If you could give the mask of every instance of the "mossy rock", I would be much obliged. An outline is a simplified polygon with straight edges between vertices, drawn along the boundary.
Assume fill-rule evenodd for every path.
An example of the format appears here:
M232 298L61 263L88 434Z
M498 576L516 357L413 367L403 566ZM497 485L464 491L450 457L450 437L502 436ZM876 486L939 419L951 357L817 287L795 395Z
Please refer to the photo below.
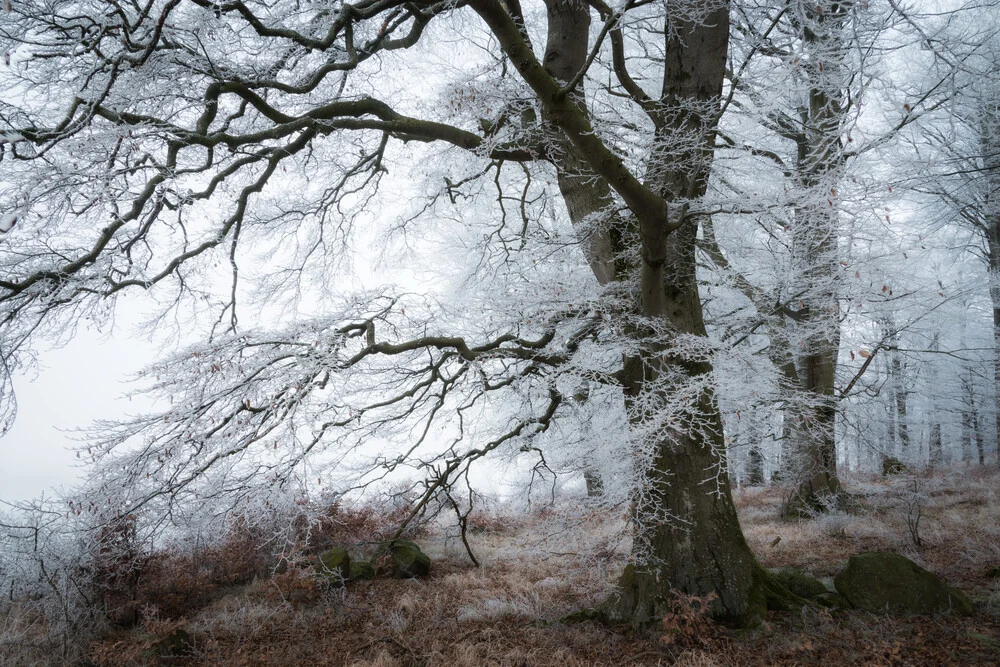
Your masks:
M796 568L786 567L770 569L771 574L788 590L801 598L814 599L829 592L825 585L817 579L805 574Z
M936 576L905 557L893 553L873 552L852 556L846 568L834 578L835 589L855 607L872 613L907 614L927 614L953 611L963 615L971 615L972 607L968 597L960 591L945 584Z
M357 580L361 579L370 580L375 578L375 569L369 561L358 560L350 562L350 580Z
M430 568L430 558L414 542L406 540L395 540L389 546L389 551L392 561L393 575L398 578L408 578L428 576Z
M351 560L349 554L346 549L335 547L323 552L319 556L319 564L317 568L320 574L333 583L343 583L350 577L351 571Z

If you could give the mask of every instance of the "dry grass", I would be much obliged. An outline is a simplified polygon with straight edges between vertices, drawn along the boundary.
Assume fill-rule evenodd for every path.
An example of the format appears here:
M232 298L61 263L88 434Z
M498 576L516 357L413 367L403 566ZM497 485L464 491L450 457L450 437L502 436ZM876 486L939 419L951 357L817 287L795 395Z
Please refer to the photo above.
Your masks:
M886 480L870 477L847 480L858 501L855 512L787 522L778 518L782 489L743 489L735 496L748 540L765 567L794 565L822 578L832 576L852 553L875 550L898 551L970 593L978 612L971 618L939 617L888 618L860 612L807 611L772 615L763 627L743 637L715 625L697 614L698 604L680 604L661 626L640 634L591 623L559 624L567 613L597 604L609 594L629 547L621 537L621 522L566 510L516 517L483 516L469 539L483 567L473 568L455 534L434 530L419 540L433 559L432 575L424 579L356 581L341 589L318 586L303 570L228 588L204 607L180 619L160 618L148 609L140 626L117 631L91 646L90 660L101 665L165 664L180 665L343 665L352 667L610 665L955 665L1000 664L1000 579L986 574L1000 564L1000 473L961 467L934 475ZM189 634L193 650L186 655L160 659L165 639L180 628ZM8 633L26 621L11 618L4 627ZM920 521L914 535L913 520L919 511Z

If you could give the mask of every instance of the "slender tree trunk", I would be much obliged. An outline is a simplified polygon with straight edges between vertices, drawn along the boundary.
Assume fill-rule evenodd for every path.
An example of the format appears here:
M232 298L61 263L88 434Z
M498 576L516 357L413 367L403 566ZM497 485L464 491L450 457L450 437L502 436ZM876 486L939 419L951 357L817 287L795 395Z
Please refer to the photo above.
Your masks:
M837 203L837 190L842 160L840 133L844 110L840 102L846 46L842 32L847 15L845 6L838 2L822 0L818 3L796 2L793 9L804 52L803 69L809 85L808 105L804 112L805 127L798 141L797 175L802 201L796 210L792 233L792 253L803 296L797 313L796 326L802 333L805 353L799 356L798 373L803 394L795 401L791 430L792 478L798 491L786 508L787 514L825 509L842 490L837 474L835 377L840 338L838 276L839 207Z
M746 484L752 486L759 486L765 484L764 463L764 458L760 448L755 445L750 448L747 459L745 479Z
M986 191L984 210L985 234L986 238L989 288L993 314L994 356L993 364L994 370L995 450L997 454L996 462L1000 465L1000 110L988 104L982 104L981 146L985 169Z
M961 460L964 462L970 462L972 458L973 426L972 428L972 413L967 410L963 410L961 414Z
M934 422L930 424L928 446L928 459L930 467L940 466L943 462L942 433L942 427L940 422Z
M898 427L899 459L905 461L910 457L910 437L907 419L907 392L903 382L904 375L899 353L895 348L899 344L894 337L892 343L893 347L890 365L890 373L893 380L893 388L895 404L894 406Z
M928 414L928 465L932 467L939 466L943 461L942 438L942 429L938 414L938 407L933 393L929 398ZM940 333L934 333L929 349L933 352L940 351ZM938 374L936 367L932 364L929 381L932 387L936 386L938 381Z
M963 388L966 394L966 403L961 413L961 458L963 462L971 462L973 459L973 451L972 446L975 428L973 424L976 407L975 394L975 389L971 373L969 373L963 380Z
M985 465L985 437L983 433L981 423L976 413L972 412L972 424L974 432L979 465Z

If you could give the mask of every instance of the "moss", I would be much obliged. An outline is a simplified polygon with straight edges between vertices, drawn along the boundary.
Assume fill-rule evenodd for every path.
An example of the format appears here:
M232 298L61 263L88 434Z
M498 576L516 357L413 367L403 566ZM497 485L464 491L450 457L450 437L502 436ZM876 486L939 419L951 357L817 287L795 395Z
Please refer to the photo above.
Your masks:
M392 558L394 576L402 578L420 577L429 574L430 566L430 559L420 548L416 543L406 540L395 540L389 546L389 551Z
M317 569L319 573L333 583L341 583L345 581L349 578L351 570L351 562L349 554L346 549L335 547L320 554Z
M829 592L822 582L794 568L776 568L769 571L786 589L800 597L812 600Z
M972 604L964 593L945 584L935 575L904 557L894 553L874 552L852 556L846 568L834 578L835 588L856 607L873 613L908 614L922 614L954 611L964 615L972 614Z
M765 618L767 611L788 611L810 604L807 600L797 595L784 586L780 580L770 572L759 565L755 563L752 583L747 610L737 621L740 628L753 628L761 624Z
M363 579L368 580L375 578L375 569L369 561L357 560L350 563L350 579L353 580Z

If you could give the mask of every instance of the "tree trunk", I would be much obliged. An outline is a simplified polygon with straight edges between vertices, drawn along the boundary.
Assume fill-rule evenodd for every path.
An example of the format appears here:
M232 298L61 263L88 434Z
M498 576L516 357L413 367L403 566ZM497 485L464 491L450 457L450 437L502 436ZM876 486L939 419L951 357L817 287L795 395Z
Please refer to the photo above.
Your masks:
M987 103L982 105L981 145L984 162L984 172L987 184L984 211L985 231L987 251L989 290L993 315L994 348L993 353L994 378L995 442L996 460L1000 465L1000 111Z
M720 411L713 395L710 362L683 356L664 333L706 336L695 273L696 218L685 216L686 202L705 194L727 54L729 3L721 1L709 11L702 3L669 3L665 10L665 53L663 90L658 103L644 105L657 127L656 146L648 167L646 182L639 182L593 130L582 91L564 89L585 67L589 40L590 8L581 0L546 0L549 24L542 76L523 32L512 18L517 3L472 0L470 4L491 28L513 64L540 98L548 129L558 147L554 160L560 173L559 183L575 225L583 225L587 258L599 281L614 277L612 285L631 290L638 276L637 313L625 326L635 336L639 352L626 358L622 374L626 405L637 441L645 437L646 455L638 457L642 482L633 497L634 561L620 580L620 593L604 607L607 615L641 625L668 612L673 590L714 598L714 614L747 620L764 612L765 591L777 591L772 580L756 563L741 531L729 489ZM687 398L684 415L667 415L646 408L680 385L699 388ZM609 186L620 196L631 215L612 217L595 227L590 211L604 208ZM646 96L621 70L615 72L634 97ZM639 248L617 248L627 238ZM634 258L638 275L624 258Z
M931 467L940 466L943 462L942 435L942 427L939 421L930 424L928 446L928 460Z
M765 483L764 464L764 458L759 446L752 446L749 451L746 467L745 484L752 486L760 486Z
M910 435L908 430L907 413L907 392L902 383L904 376L900 354L898 350L898 340L895 336L889 340L891 350L890 375L892 379L892 388L895 405L889 408L895 410L896 419L898 426L898 433L899 459L906 462L910 456Z
M762 612L760 600L754 600L758 566L743 537L731 496L725 461L722 419L712 390L711 365L703 359L691 359L654 344L626 360L624 374L626 401L637 432L653 431L652 456L634 499L633 516L636 528L634 543L635 565L628 566L619 583L621 591L611 610L613 616L641 625L662 617L669 609L672 589L701 596L717 596L713 604L718 615L737 618ZM664 307L670 325L680 333L705 335L694 267L695 224L690 224L671 235L669 259L661 270L667 286ZM658 410L647 410L652 385L656 396L666 399L675 391L697 390L688 409L664 425Z
M797 3L793 19L804 49L803 69L809 88L808 105L804 112L805 127L798 140L797 177L801 201L796 209L792 232L792 261L800 282L799 289L803 294L795 319L797 328L802 331L804 352L799 358L798 373L803 393L794 403L791 434L794 438L787 443L791 454L790 473L798 488L785 512L791 514L823 510L841 491L837 470L835 428L836 422L835 373L840 340L838 277L839 208L837 202L837 188L843 157L839 131L844 113L841 101L843 62L847 49L842 33L847 15L846 8L838 2L824 0L817 4Z
M979 465L985 465L985 437L983 433L981 423L976 413L972 412L972 424L975 436L976 448L978 456L978 461Z
M972 445L975 435L974 421L976 421L975 414L976 406L974 381L971 372L963 379L963 389L965 390L967 401L961 412L961 458L963 462L971 462L973 459L973 449Z
M711 363L682 347L644 344L641 353L625 360L624 377L626 402L637 433L652 432L651 457L633 501L635 565L628 565L620 581L620 597L612 603L611 614L640 625L662 617L670 608L672 590L713 598L714 613L744 621L763 612L769 583L766 573L758 566L742 534L730 492L721 415L714 395ZM646 182L671 204L671 221L681 225L667 238L663 260L658 262L644 242L641 267L642 315L665 321L673 335L707 337L696 275L697 219L685 213L690 202L706 193L728 42L728 6L719 6L696 24L684 14L683 7L667 5L666 55L661 103L662 117ZM683 414L671 414L666 422L661 411L648 409L650 393L666 402L682 391L692 397Z

